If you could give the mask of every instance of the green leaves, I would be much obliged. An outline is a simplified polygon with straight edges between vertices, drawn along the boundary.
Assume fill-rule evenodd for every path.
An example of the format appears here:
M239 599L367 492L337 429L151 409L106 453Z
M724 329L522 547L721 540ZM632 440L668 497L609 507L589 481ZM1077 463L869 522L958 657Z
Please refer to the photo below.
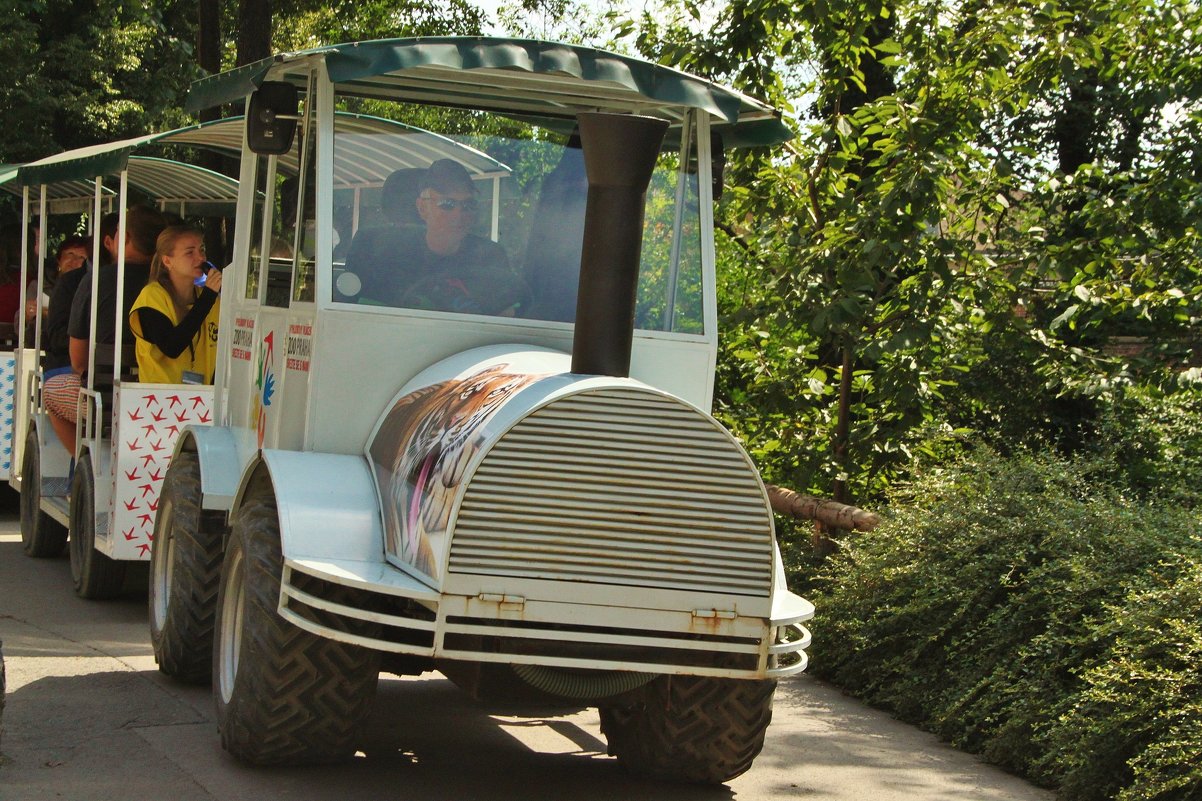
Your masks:
M1193 513L1136 493L1117 480L1125 466L1108 458L1071 460L1025 454L1007 459L981 450L958 463L921 471L911 486L893 496L889 520L877 531L848 538L809 591L825 614L816 621L812 668L846 689L1043 784L1060 785L1060 797L1079 800L1195 798L1202 790L1202 631L1202 529ZM1188 448L1197 434L1169 440Z

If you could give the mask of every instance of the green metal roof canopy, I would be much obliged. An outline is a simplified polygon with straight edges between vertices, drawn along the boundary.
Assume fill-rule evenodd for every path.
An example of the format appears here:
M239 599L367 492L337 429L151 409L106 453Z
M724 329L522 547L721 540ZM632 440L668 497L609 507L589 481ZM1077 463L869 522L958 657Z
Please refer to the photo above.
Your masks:
M238 181L222 174L186 163L164 159L128 155L124 163L130 185L161 204L182 204L186 209L199 213L216 210L229 211L237 204ZM51 214L89 210L93 201L95 175L90 180L84 177L47 181L47 197ZM101 161L89 156L76 162L56 162L53 170L33 173L40 177L60 173L65 174L72 163L82 169L90 169ZM26 170L24 166L6 176L0 171L0 187L14 194L21 194L22 185L37 185L32 181L11 180ZM110 187L102 187L104 197L111 197L117 193Z
M366 115L338 112L335 116L335 130L340 139L333 165L334 186L339 187L381 184L396 169L408 167L425 167L438 158L451 158L461 163L474 178L482 178L509 175L509 168L487 154L438 134L398 122ZM240 156L244 137L243 118L239 116L171 132L168 143L191 145ZM281 171L294 175L299 171L298 154L295 148L278 157Z
M50 196L91 197L94 178L98 175L115 175L128 168L130 183L156 199L175 201L191 199L210 202L235 202L238 181L199 167L173 161L171 169L151 163L164 161L131 155L142 150L167 145L185 145L240 156L245 135L243 117L237 116L173 130L64 152L26 165L10 166L6 188L19 193L11 184L36 186L46 182ZM509 168L484 153L437 134L397 122L364 115L338 113L335 127L342 139L334 167L335 186L382 184L391 172L402 167L425 166L437 158L454 158L476 178L508 175ZM293 152L280 157L281 169L294 175L298 170L298 155ZM5 172L0 171L0 186L5 184Z
M530 40L478 37L430 37L349 43L277 56L195 82L186 103L191 110L244 99L267 78L302 81L300 76L315 60L324 60L331 79L343 90L357 95L491 110L509 114L572 119L578 112L599 110L664 117L677 124L689 108L706 110L729 146L771 145L788 140L793 135L776 110L752 98L706 80L654 63L591 48Z
M227 121L223 120L216 123L209 123L66 151L19 166L16 183L23 186L52 185L76 181L91 182L98 176L115 175L128 168L134 152L149 145L176 144L173 138L194 130ZM179 162L170 162L182 168L192 168L198 193L213 192L213 172ZM150 185L138 187L158 197L158 192ZM225 181L232 181L236 187L236 180L221 176ZM241 118L236 122L241 130Z

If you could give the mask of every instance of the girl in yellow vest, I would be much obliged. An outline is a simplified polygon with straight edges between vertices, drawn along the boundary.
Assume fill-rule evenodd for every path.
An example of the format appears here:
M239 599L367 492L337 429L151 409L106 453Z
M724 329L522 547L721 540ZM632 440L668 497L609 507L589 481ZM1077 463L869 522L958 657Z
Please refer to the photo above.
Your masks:
M130 311L129 321L136 338L136 353L140 382L175 384L213 384L216 360L221 272L206 261L202 233L188 226L169 226L159 235L150 269L149 282L137 298Z

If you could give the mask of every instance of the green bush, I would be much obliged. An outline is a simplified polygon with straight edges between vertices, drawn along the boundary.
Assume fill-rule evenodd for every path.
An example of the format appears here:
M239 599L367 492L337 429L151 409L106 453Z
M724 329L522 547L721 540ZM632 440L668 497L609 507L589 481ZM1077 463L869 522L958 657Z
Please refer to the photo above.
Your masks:
M1194 508L1202 507L1202 391L1190 388L1165 395L1146 388L1129 388L1122 395L1102 405L1092 449L1102 463L1114 466L1114 480L1143 497L1156 497L1163 501Z
M1132 498L1111 483L1122 472L1104 461L1022 454L1006 458L980 451L952 467L929 470L896 495L887 522L873 534L851 536L825 567L817 585L812 668L852 692L997 763L1045 785L1061 785L1072 799L1202 798L1201 707L1192 699L1202 678L1197 622L1202 616L1196 569L1202 553L1197 515L1179 506ZM1173 698L1178 685L1191 695Z

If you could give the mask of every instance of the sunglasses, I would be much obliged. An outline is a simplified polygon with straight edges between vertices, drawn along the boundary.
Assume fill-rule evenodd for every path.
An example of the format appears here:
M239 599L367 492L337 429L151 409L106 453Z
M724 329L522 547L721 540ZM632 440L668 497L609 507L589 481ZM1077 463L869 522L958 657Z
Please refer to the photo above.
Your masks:
M471 199L458 200L450 198L443 198L432 202L441 210L449 212L457 209L461 209L465 212L475 212L478 208L477 200Z

